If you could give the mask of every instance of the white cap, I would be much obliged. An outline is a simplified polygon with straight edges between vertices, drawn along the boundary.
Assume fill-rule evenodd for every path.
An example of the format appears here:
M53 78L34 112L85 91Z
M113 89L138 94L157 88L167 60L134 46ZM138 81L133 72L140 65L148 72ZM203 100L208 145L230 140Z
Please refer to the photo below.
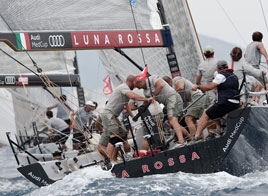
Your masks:
M209 45L204 48L204 53L214 53L214 50L212 46Z
M95 105L92 101L88 101L87 100L86 105L95 107Z

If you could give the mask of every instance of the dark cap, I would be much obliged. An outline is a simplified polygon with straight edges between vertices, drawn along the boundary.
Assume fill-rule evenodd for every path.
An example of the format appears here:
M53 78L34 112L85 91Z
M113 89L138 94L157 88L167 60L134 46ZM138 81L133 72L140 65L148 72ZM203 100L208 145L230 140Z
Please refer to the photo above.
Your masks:
M217 63L217 68L219 69L228 68L228 63L224 60L219 60Z

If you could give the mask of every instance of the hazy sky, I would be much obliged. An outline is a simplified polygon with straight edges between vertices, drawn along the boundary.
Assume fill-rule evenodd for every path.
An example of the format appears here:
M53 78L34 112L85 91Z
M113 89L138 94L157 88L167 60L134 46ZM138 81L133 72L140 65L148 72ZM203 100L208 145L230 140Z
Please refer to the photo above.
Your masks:
M198 33L205 35L211 36L217 38L230 42L238 44L240 46L245 47L251 40L252 32L257 31L261 31L264 35L263 43L268 46L268 35L260 3L260 0L188 0L188 1L196 27ZM264 11L268 20L268 0L262 0ZM237 29L237 32L235 29L223 10L225 11Z

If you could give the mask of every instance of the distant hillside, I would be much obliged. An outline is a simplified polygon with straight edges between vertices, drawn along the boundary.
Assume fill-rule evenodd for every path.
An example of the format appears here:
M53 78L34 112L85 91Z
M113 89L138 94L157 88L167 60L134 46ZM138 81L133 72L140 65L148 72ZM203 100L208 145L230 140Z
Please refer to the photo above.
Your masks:
M199 35L199 37L201 44L202 48L203 48L208 45L209 45L213 46L215 53L215 57L219 60L226 60L228 63L230 60L230 51L231 51L233 47L237 46L237 45L221 40L216 38L210 37L203 35Z

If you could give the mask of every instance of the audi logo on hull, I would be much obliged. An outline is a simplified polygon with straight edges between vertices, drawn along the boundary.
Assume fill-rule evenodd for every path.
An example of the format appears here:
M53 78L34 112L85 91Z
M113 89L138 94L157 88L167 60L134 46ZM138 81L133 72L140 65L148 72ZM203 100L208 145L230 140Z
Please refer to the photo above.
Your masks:
M63 36L64 35L50 35L49 38L49 45L52 47L63 47L65 44L65 40Z

